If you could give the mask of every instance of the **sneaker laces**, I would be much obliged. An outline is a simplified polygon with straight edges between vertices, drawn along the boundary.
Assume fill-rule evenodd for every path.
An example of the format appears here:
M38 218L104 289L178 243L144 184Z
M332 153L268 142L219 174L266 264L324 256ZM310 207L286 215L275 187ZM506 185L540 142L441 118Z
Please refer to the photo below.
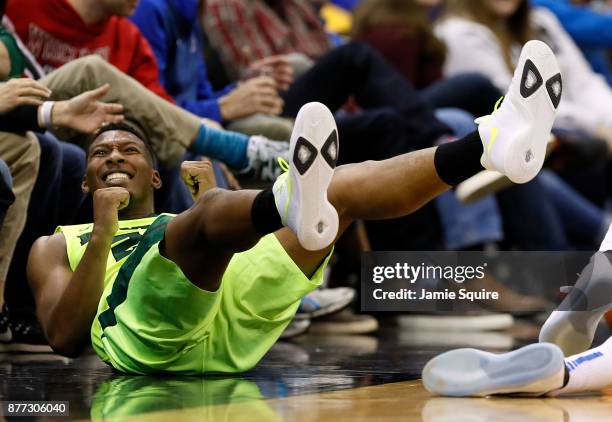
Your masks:
M18 333L25 335L26 335L32 330L32 326L21 321L20 321L16 324L11 324L11 328L13 332Z

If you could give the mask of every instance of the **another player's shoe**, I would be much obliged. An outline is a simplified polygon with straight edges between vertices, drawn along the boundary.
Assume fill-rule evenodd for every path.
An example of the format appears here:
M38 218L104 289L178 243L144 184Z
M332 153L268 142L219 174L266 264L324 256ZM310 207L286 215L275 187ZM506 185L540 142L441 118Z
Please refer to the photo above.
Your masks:
M304 297L302 299L295 317L296 319L315 318L335 313L340 311L352 303L356 295L355 289L348 287L341 287L337 288L320 288L314 290Z
M484 152L481 161L485 169L497 171L505 175L514 183L525 183L533 179L543 167L547 144L561 97L562 89L562 79L556 59L550 48L542 41L529 41L523 48L515 73L508 92L500 106L498 102L492 115L482 117L476 120L479 125L479 133L483 143Z
M575 285L571 289L566 297L556 310L550 315L540 331L540 341L553 343L559 346L566 356L577 354L588 350L591 346L595 333L598 324L606 312L612 308L612 252L597 252L591 258L589 263L582 271Z
M277 158L289 159L289 145L287 142L271 140L262 136L250 136L247 146L247 156L250 164L244 169L238 173L240 176L263 182L270 182L275 181L282 171L277 164Z
M290 163L286 173L278 178L273 188L277 208L284 224L293 230L302 246L308 250L320 250L329 246L337 237L339 221L337 211L327 199L327 189L332 179L337 160L339 148L337 128L332 114L326 106L320 103L313 102L303 106L297 116L290 143Z
M486 396L496 394L511 394L543 395L564 386L566 371L563 353L557 346L547 343L539 343L530 345L514 351L502 354L495 354L473 349L459 349L444 353L429 361L423 370L422 377L425 388L433 394L448 396Z

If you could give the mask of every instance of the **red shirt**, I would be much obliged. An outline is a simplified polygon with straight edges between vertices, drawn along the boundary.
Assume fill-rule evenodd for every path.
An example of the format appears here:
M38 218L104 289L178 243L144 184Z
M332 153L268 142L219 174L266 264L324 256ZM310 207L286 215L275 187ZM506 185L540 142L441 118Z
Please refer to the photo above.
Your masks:
M13 23L18 34L40 64L48 71L55 69L77 58L92 54L99 55L125 73L133 77L146 87L167 100L172 101L159 82L157 66L154 55L148 43L137 27L126 18L114 16L101 22L89 25L84 22L67 0L8 0L6 13Z

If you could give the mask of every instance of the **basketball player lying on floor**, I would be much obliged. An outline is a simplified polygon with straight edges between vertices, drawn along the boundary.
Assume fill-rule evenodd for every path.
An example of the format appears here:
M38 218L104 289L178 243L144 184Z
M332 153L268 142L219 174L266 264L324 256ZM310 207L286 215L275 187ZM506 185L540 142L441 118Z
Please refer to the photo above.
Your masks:
M474 349L459 349L442 354L428 362L423 371L423 381L426 388L434 394L453 396L484 396L496 394L525 394L539 396L555 396L598 391L612 384L612 337L598 347L588 350L591 346L597 326L604 316L612 307L612 224L599 250L592 256L589 263L582 271L575 285L561 304L549 317L542 328L539 337L540 343L529 345L515 351L503 354L494 354Z
M153 191L162 185L146 141L128 130L109 127L99 133L88 149L88 163L82 189L94 196L94 224L59 227L55 235L39 239L31 250L27 274L36 299L38 316L50 344L58 353L75 357L90 339L97 354L112 367L127 373L233 373L251 369L274 344L295 313L302 297L320 285L334 241L356 219L394 218L409 214L446 190L485 168L500 171L517 183L530 181L542 167L547 139L554 120L558 99L545 83L560 74L553 53L545 44L534 40L524 47L517 71L506 99L492 115L481 119L479 131L455 142L382 161L341 166L334 170L339 147L335 123L329 110L319 102L305 105L298 115L290 144L291 162L272 188L261 191L200 190L200 182L206 173L199 164L188 163L184 166L185 180L199 198L192 208L176 216L166 215L154 216Z

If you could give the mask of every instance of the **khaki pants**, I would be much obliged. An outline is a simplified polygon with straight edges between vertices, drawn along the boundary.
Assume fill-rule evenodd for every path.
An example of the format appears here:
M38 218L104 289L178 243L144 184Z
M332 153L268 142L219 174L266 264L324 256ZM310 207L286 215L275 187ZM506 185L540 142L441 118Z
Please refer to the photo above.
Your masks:
M9 267L17 241L22 231L26 221L29 199L37 177L40 158L40 148L37 138L29 132L26 137L8 133L0 133L0 159L4 160L10 169L13 181L13 190L15 197L15 201L8 210L3 224L0 230L0 288L6 279Z
M39 81L45 85L53 91L52 100L65 100L80 94L85 91L99 87L106 83L111 85L110 91L102 100L106 102L115 102L123 105L126 118L138 123L151 144L160 161L169 164L176 164L195 139L201 124L200 118L161 98L143 86L139 82L123 73L97 55L91 55L73 61L56 70ZM59 137L65 138L60 132Z

